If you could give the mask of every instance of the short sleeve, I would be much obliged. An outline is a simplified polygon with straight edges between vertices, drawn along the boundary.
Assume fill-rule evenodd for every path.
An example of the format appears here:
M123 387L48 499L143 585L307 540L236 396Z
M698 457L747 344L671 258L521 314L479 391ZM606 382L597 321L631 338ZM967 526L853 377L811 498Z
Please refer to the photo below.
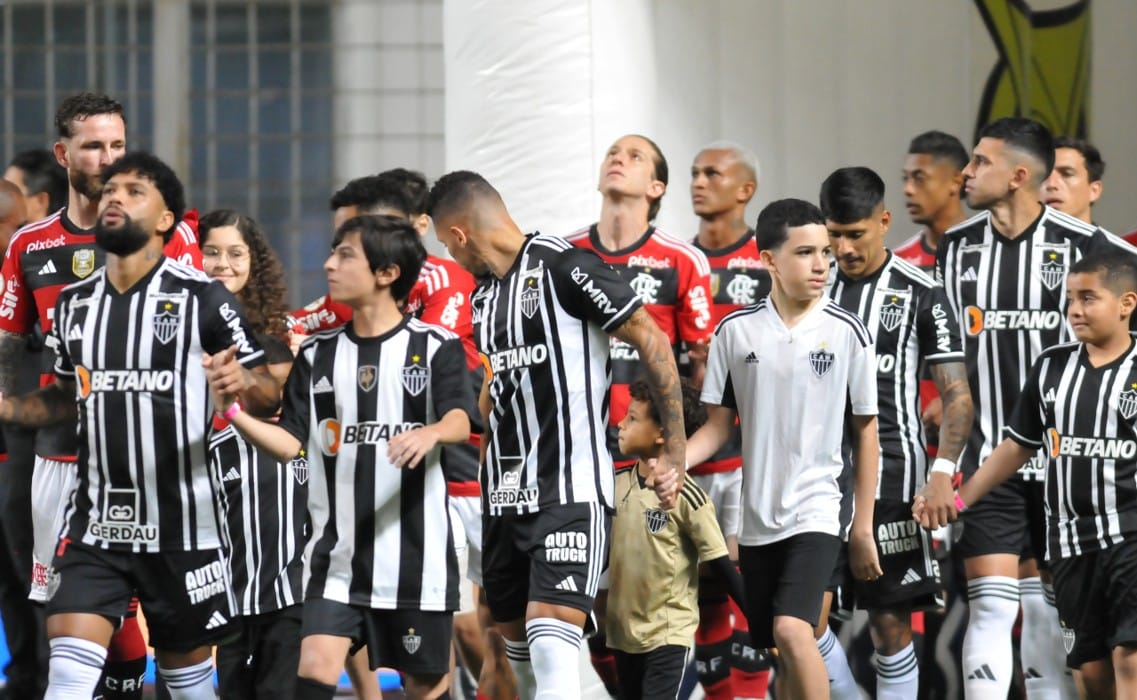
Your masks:
M690 257L680 255L680 286L678 290L677 331L681 340L691 344L704 341L711 335L711 300L710 267L703 252L693 248L689 252Z
M453 409L460 409L466 413L470 421L472 432L482 433L481 416L474 393L471 375L467 368L464 350L460 341L456 337L443 341L431 358L431 388L435 415L440 418Z
M1023 446L1032 449L1042 448L1045 429L1045 416L1041 390L1042 374L1041 369L1047 360L1044 354L1033 366L1023 387L1007 428L1007 436Z
M917 337L922 359L929 364L936 364L946 362L964 362L962 342L957 320L950 308L943 285L937 284L932 288L921 290L916 322Z
M863 329L863 337L858 333L850 332L850 364L848 382L850 408L853 415L864 416L878 415L876 364L875 350L869 339L868 331Z
M49 334L49 339L46 345L55 348L55 361L53 371L56 376L65 380L75 380L75 368L66 343L64 339L65 329L68 321L67 314L67 295L61 294L57 300L54 315L55 321Z
M212 354L224 351L232 345L237 345L237 360L244 366L248 368L264 364L265 360L263 351L256 342L254 335L244 315L242 307L235 297L219 282L214 281L203 287L199 293L201 305L200 313L202 346L205 351Z
M310 426L310 413L311 409L310 396L312 358L315 352L315 344L306 344L294 360L283 390L282 407L280 419L278 425L298 439L302 445L307 445Z
M694 544L699 554L699 562L705 562L727 556L729 552L717 518L715 509L705 491L696 484L691 477L687 476L681 489L678 501L679 526L684 533Z
M638 296L614 269L593 252L578 248L573 248L560 254L551 268L551 277L562 306L570 314L579 319L595 323L610 333L623 324L642 304Z
M23 335L31 332L36 320L36 304L32 291L26 284L21 264L20 239L14 236L4 256L3 263L0 269L0 330L6 331Z
M704 403L727 407L737 411L735 396L730 371L729 360L732 343L732 334L728 321L719 325L712 337L709 347L707 363L701 395L701 399Z

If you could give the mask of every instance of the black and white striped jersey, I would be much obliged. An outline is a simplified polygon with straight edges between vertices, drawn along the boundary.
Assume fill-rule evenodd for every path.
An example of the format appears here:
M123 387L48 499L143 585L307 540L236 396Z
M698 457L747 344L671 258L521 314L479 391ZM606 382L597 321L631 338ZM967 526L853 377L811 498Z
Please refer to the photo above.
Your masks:
M1070 265L1089 253L1099 251L1137 256L1137 251L1121 239L1046 206L1038 220L1019 236L1011 240L993 229L988 211L981 213L947 231L937 250L937 273L960 326L975 412L974 427L959 463L964 474L972 474L1005 435L1005 429L1031 365L1044 349L1057 345L1070 337L1065 319L1066 276ZM1024 480L1043 480L1044 463L1039 456L1020 472Z
M625 280L593 252L573 246L560 237L536 234L528 237L512 267L502 279L491 278L472 298L476 340L491 376L489 387L492 404L485 467L482 471L483 508L486 514L529 513L560 504L595 503L612 508L613 464L604 439L608 418L608 387L611 377L608 334L623 324L643 303Z
M309 476L307 453L304 449L288 464L283 464L246 441L233 427L220 418L215 418L214 431L210 438L210 454L214 471L221 475L224 493L230 578L237 603L236 613L246 616L260 615L302 603L303 550L307 540L307 484Z
M457 610L460 583L450 526L446 481L441 464L441 446L436 446L417 467L400 469L390 463L387 453L389 439L405 431L432 424L454 408L465 411L476 429L479 419L461 343L454 333L407 317L383 336L362 338L355 334L353 324L311 336L303 345L286 384L280 425L308 446L308 504L312 533L305 551L305 596L372 608L438 611Z
M110 284L102 267L83 281L65 288L59 295L52 332L58 351L55 371L58 377L76 382L79 416L79 481L67 507L67 538L97 547L138 552L187 551L217 548L222 545L221 481L210 465L207 437L214 409L202 363L203 353L218 353L236 344L238 360L247 367L263 364L264 358L235 298L221 285L196 270L165 258L127 292L119 293Z
M920 383L923 365L964 361L958 327L941 286L914 265L890 253L878 272L859 280L853 280L843 274L834 262L830 277L830 296L842 307L858 315L865 324L875 341L880 460L876 499L910 502L926 480L928 458L920 405Z
M1008 435L1020 444L1033 449L1042 448L1046 455L1045 494L1048 528L1048 561L1113 547L1137 535L1137 346L1132 345L1119 359L1095 369L1089 362L1083 344L1069 343L1045 350L1034 364L1008 428Z

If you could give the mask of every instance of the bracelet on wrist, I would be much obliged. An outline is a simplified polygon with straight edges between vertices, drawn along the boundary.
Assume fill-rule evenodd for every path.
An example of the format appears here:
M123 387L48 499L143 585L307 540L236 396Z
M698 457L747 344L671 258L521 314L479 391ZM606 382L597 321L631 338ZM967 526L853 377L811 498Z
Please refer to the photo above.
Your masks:
M968 507L959 494L957 489L954 493L954 504L956 511L961 513L965 511Z
M238 401L234 401L221 415L226 421L232 421L235 416L244 409Z
M930 470L930 474L941 473L948 475L950 477L954 475L956 471L956 463L945 458L938 458L934 460Z

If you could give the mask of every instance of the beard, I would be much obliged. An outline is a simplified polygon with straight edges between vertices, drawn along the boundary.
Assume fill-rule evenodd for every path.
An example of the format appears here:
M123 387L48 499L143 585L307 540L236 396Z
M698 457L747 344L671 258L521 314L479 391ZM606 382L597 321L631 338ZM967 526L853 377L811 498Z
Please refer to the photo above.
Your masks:
M79 193L85 197L92 200L97 200L101 198L102 190L102 183L99 175L93 175L85 173L75 167L71 167L68 171L69 184Z
M111 229L105 226L101 218L96 226L94 231L96 244L107 253L122 257L135 253L147 245L151 237L129 217L123 214L123 224L117 229Z

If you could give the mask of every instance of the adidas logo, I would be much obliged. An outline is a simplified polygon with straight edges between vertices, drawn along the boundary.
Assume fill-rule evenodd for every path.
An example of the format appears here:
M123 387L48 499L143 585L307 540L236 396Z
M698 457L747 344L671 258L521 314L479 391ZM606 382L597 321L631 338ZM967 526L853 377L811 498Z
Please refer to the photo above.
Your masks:
M235 481L241 479L241 475L235 467L230 467L228 471L224 474L223 479L224 482Z
M54 264L54 260L49 259L47 263L38 271L38 275L43 275L56 274L57 270Z
M755 364L759 363L759 358L753 350L745 358L745 363L750 364Z
M978 276L974 267L969 267L963 274L960 279L964 282L975 282L978 280Z
M1024 678L1029 679L1039 679L1044 677L1037 669L1031 667L1026 669L1024 673Z
M901 585L906 585L918 583L922 580L919 574L913 569L909 567L902 579Z
M225 625L228 623L227 619L221 612L214 610L205 626L206 630L216 629Z
M984 664L970 673L967 678L969 680L987 680L994 681L997 679L987 664Z
M1056 397L1054 387L1050 387L1044 397L1044 403L1055 403Z
M571 576L568 576L555 586L555 589L570 592L579 592L574 580Z
M70 340L82 340L82 332L79 326L77 325L72 327L68 334L67 339Z
M323 375L313 387L313 393L329 393L335 391L327 377Z

